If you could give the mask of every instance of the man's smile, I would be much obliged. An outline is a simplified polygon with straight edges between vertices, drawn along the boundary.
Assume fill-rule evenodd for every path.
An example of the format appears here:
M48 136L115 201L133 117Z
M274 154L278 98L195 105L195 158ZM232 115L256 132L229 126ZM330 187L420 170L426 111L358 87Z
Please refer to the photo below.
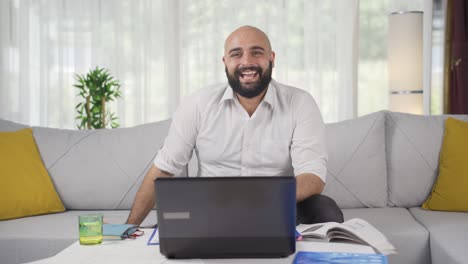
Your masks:
M245 83L246 82L253 82L258 80L259 79L259 75L258 71L252 70L245 70L239 74L240 80L241 81Z

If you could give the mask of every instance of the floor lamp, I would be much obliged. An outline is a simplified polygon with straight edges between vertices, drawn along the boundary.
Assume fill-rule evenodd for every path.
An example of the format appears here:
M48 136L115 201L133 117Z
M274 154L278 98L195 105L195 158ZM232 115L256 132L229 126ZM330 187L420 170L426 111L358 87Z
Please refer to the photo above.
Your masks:
M423 114L423 11L401 11L390 13L389 18L388 45L388 68L389 88L390 92L389 97L389 110L397 112L402 112L416 114Z

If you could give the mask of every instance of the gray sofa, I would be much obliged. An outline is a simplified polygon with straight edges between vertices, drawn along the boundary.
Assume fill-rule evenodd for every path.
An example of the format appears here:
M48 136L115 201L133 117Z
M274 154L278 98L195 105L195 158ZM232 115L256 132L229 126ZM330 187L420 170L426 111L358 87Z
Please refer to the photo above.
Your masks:
M334 198L343 210L346 219L357 217L367 220L383 232L396 247L398 254L389 256L390 263L468 263L468 213L427 211L420 207L429 194L438 173L438 161L446 116L421 116L381 111L363 117L326 125L329 154L327 182L324 193ZM4 221L0 221L0 263L21 263L51 256L78 240L77 216L85 212L98 210L103 212L105 221L117 223L125 221L139 185L164 139L171 121L163 121L134 127L110 130L80 131L33 127L34 136L44 163L66 208L67 212ZM0 131L13 131L25 126L0 119ZM188 166L187 175L196 175L197 160L195 156ZM156 224L156 213L152 212L142 225ZM463 120L468 120L468 116L453 116Z

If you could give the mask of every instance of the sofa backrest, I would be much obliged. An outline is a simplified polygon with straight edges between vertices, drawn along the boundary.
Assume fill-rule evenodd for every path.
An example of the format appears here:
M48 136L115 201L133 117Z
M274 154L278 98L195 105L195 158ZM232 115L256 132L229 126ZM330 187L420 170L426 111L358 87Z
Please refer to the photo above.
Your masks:
M7 132L16 131L24 128L28 128L30 126L20 124L6 120L0 119L0 132Z
M33 127L34 136L45 165L66 208L71 209L130 209L137 191L157 152L162 146L170 125L170 120L152 123L129 128L90 130L70 130Z
M326 132L329 158L326 184L324 194L331 196L341 208L380 207L390 206L407 207L420 206L428 196L438 173L439 156L444 129L444 121L449 116L423 116L383 111L357 118L336 123L326 124ZM135 195L157 152L162 146L170 125L170 120L133 127L108 130L71 130L33 127L34 136L45 165L63 202L67 209L130 209ZM29 127L0 119L0 131L12 131ZM197 160L194 154L188 168L188 174L194 177L197 173ZM468 116L457 115L452 117L468 121Z
M341 208L380 207L385 207L387 204L387 176L385 150L385 112L381 111L368 115L357 118L336 123L326 124L326 138L328 150L327 178L325 188L323 193L333 198Z
M386 113L386 149L388 173L388 178L389 206L408 207L420 206L427 198L438 175L439 156L444 134L444 121L449 116L424 116L390 112ZM468 121L468 116L464 115L453 115L452 117L462 120Z
M83 210L104 209L130 209L137 191L157 152L162 146L170 125L169 120L128 128L89 130L73 130L33 127L33 134L44 164L49 173L57 191L67 209ZM12 131L27 127L10 121L0 120L0 131Z

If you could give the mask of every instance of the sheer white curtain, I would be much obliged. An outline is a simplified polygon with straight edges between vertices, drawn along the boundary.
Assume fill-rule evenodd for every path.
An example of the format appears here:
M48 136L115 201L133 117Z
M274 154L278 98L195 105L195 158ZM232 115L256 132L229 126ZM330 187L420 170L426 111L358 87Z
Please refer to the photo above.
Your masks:
M233 1L190 0L180 6L181 36L182 43L181 52L181 91L183 95L189 94L205 84L226 79L222 62L224 38L234 29L245 24L256 26L264 30L269 37L276 55L276 59L273 77L280 82L299 87L310 92L317 102L326 121L338 121L356 116L356 106L357 36L357 29L359 4L358 0L297 0L293 1L281 0Z
M298 0L294 1L274 0L241 1L237 0L24 0L0 0L0 118L31 125L66 128L76 128L75 106L80 100L75 89L73 73L83 74L97 66L106 67L122 84L123 98L111 105L111 111L116 112L122 127L126 127L169 118L183 95L187 95L206 85L226 81L222 59L224 38L238 26L249 24L263 29L269 36L277 56L274 78L279 81L305 89L314 96L327 122L337 121L357 116L357 88L358 30L359 0Z
M89 0L18 0L0 0L1 7L0 42L1 55L0 72L0 117L25 124L66 128L76 128L75 111L74 107L80 100L74 87L74 73L83 74L98 66L106 68L122 83L123 98L111 106L111 110L117 113L121 126L130 126L167 118L175 107L170 97L178 97L177 87L171 86L170 64L175 44L170 37L172 33L168 26L173 11L169 5L172 1L141 0L137 1Z

